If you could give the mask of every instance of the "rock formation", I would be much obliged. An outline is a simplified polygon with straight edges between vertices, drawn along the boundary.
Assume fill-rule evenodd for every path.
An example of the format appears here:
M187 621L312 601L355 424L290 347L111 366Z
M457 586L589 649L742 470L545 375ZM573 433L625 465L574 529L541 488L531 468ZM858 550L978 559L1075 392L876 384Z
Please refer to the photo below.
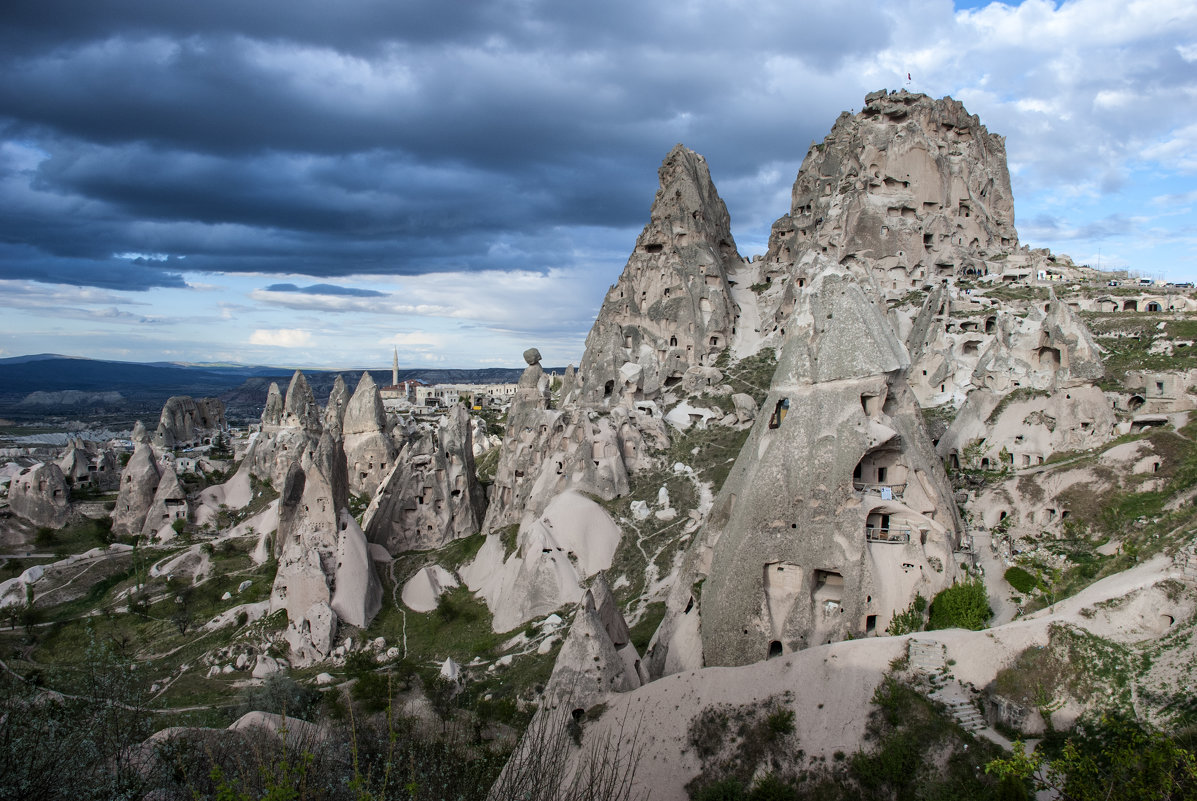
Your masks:
M301 371L297 370L293 375L285 398L281 425L292 427L297 427L317 436L321 433L322 428L320 411L309 384Z
M484 492L475 474L470 417L463 404L454 404L435 431L421 430L403 447L366 512L363 526L370 541L383 546L393 555L412 550L423 550L442 547L455 539L472 535L480 530L486 505Z
M147 510L141 532L146 537L152 539L156 537L167 538L172 535L170 528L176 520L189 520L190 510L186 493L179 481L173 465L167 462L163 468L151 504Z
M544 694L544 703L550 710L566 702L571 709L583 711L600 702L611 692L627 692L640 686L639 658L630 640L628 627L603 575L599 574L584 593L567 637L559 654Z
M282 486L294 461L313 457L322 435L321 416L308 383L301 372L296 371L289 386L285 400L278 398L277 385L272 384L262 418L262 431L255 439L245 459L251 460L253 474L270 482L277 488Z
M112 515L114 534L133 535L142 534L147 514L153 504L162 472L151 445L145 441L139 441L136 430L133 438L136 443L132 456L122 472L119 493ZM141 434L146 434L143 427Z
M1056 452L1096 447L1117 435L1115 415L1097 382L1105 372L1090 332L1067 305L1051 294L1047 302L1026 307L1022 316L1009 313L995 315L991 334L967 384L968 394L948 431L937 444L941 455L959 468L964 450L974 441L982 444L974 468L1026 467L1039 464Z
M344 476L344 456L338 442L325 433L314 453L292 463L283 484L279 502L279 523L274 546L279 564L271 595L271 611L286 609L289 623L286 636L297 664L304 664L327 657L331 650L337 619L331 605L333 585L337 572L337 552L339 541L339 513L347 504L347 482Z
M176 396L168 399L162 410L158 426L153 436L153 444L160 448L167 449L192 446L206 441L210 442L213 435L225 427L224 404L217 398L213 397L194 399L188 396Z
M387 433L386 417L379 389L368 372L363 372L358 385L345 409L342 426L349 476L350 491L355 494L363 494L373 497L383 479L395 464L395 452L392 440Z
M1003 138L991 133L951 97L935 100L924 95L881 91L866 95L864 108L857 115L841 114L823 143L811 145L793 188L790 214L774 223L763 273L781 275L807 250L823 254L837 263L858 262L873 272L884 293L896 297L945 277L981 276L1002 271L1006 255L1017 247L1013 206Z
M343 426L346 409L349 401L350 394L342 376L338 374L335 379L323 416L323 425L325 429L331 431L334 436L340 436L343 432Z
M489 535L474 561L459 570L468 587L485 599L494 616L494 631L507 631L535 617L549 613L565 604L577 602L582 597L582 583L591 576L610 567L621 537L620 529L601 506L577 492L565 491L555 496L542 515L520 527L514 542L514 551L509 550L510 541L497 534Z
M8 498L10 507L15 514L38 526L57 529L65 525L69 518L70 508L69 491L63 472L55 462L38 463L22 470L10 481Z
M283 420L283 399L277 383L271 382L261 419L263 429L280 426Z
M609 290L589 336L581 364L579 398L584 404L631 405L636 400L653 398L680 381L689 367L709 364L728 347L737 325L738 310L731 296L727 273L741 262L731 233L729 215L713 184L704 158L678 144L666 157L659 171L660 186L650 212L650 217L618 282Z
M700 626L702 653L706 665L736 665L830 641L879 633L919 592L927 598L953 582L957 569L953 553L959 541L959 523L949 485L924 430L918 408L904 378L910 358L889 323L849 271L823 262L803 292L768 397L696 543L694 583L702 577ZM688 585L672 598L665 629L679 631L697 599ZM653 666L662 669L668 644L659 637Z
M357 627L368 626L380 609L382 600L382 587L375 573L365 535L351 514L343 509L339 514L340 529L337 542L334 584L335 588L330 605L340 620Z
M70 445L58 464L69 484L77 487L86 484L105 491L113 490L119 487L121 472L114 453L106 448L99 448L93 443L76 438L71 440Z

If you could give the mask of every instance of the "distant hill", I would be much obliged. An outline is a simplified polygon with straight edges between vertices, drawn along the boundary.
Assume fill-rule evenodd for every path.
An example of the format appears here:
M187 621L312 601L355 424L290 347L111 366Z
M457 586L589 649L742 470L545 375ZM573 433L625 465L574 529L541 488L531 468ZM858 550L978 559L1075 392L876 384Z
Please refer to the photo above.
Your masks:
M284 392L293 370L289 368L224 364L141 363L87 359L56 354L37 354L0 359L0 412L49 412L57 410L76 412L87 408L112 407L113 393L119 393L133 409L153 408L173 395L220 396L230 408L248 412L264 403L270 382L277 381ZM431 383L504 383L517 381L523 369L509 368L455 369L400 369L400 380L418 379ZM318 400L324 402L338 372L352 389L360 378L362 368L340 371L304 370ZM391 368L369 368L378 383L387 385L391 377ZM549 368L560 372L563 368Z

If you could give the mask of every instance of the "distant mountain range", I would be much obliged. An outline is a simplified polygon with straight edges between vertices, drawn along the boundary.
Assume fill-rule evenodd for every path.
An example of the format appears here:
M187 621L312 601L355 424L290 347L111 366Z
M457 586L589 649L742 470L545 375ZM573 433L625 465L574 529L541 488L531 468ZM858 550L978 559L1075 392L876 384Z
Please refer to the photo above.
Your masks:
M193 364L166 362L141 363L99 360L53 354L35 354L0 359L0 413L108 409L115 411L117 406L140 409L159 404L172 395L220 396L230 408L248 411L263 404L271 381L277 381L284 392L294 369L268 366L249 366L223 363ZM431 383L504 383L517 381L523 368L447 369L400 368L400 380L418 379ZM346 370L304 370L318 400L324 402L337 374L341 374L352 390L364 369ZM368 368L380 384L390 383L391 367Z

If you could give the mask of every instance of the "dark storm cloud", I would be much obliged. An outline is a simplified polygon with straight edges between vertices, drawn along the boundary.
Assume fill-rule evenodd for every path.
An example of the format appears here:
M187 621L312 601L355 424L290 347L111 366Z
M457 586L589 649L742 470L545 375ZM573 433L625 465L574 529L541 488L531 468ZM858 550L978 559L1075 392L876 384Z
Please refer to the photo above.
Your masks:
M355 297L364 298L385 297L386 293L374 290L350 287L345 287L327 284L318 284L301 287L294 284L283 283L270 285L264 288L268 292L296 293L313 295Z
M813 75L830 74L852 57L885 44L889 28L876 0L757 7L750 13L726 3L647 4L629 1L602 5L516 0L459 6L442 2L353 2L331 7L316 0L177 4L150 0L82 4L46 0L7 3L0 33L0 141L0 205L22 213L0 217L0 241L20 245L0 252L0 266L8 276L129 288L180 284L179 271L297 273L320 277L365 273L570 266L575 257L572 231L600 228L611 233L604 249L628 251L654 194L658 160L679 140L707 155L717 181L750 178L766 163L797 164L810 141L823 135L846 99L803 85ZM136 263L113 257L123 253L163 254L171 260Z

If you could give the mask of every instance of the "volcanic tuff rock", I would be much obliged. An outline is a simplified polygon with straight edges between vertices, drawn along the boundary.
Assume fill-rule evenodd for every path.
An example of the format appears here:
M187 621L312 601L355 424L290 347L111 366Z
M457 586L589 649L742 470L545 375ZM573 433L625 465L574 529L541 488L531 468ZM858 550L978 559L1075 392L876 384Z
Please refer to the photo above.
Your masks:
M335 378L324 412L323 421L324 428L330 431L335 436L340 436L343 431L343 425L350 394L342 375L338 374Z
M346 407L342 423L346 456L348 463L350 491L355 494L374 495L383 479L395 463L395 447L387 432L386 416L379 389L368 372L363 372L357 388Z
M36 464L21 471L10 481L8 498L10 507L14 513L38 526L60 528L66 524L70 511L69 492L63 472L55 462Z
M338 618L353 626L366 627L382 607L382 587L375 573L364 533L348 510L342 509L339 518L340 525L336 553L335 589L330 605Z
M114 490L119 488L121 470L118 465L116 457L112 450L99 447L94 443L76 438L71 440L70 446L58 463L68 482L76 486L89 483L102 490Z
M545 690L543 703L550 709L567 702L571 710L585 710L600 702L611 692L627 692L640 686L639 657L630 641L627 624L603 575L599 573L584 593Z
M161 412L159 424L153 438L153 442L157 447L166 449L197 444L225 427L224 405L218 398L210 397L196 400L188 396L176 396L168 399Z
M186 521L189 517L190 511L186 493L179 481L173 465L167 462L163 468L153 499L147 511L141 531L142 535L153 539L162 529L169 529L176 519Z
M463 405L455 404L448 411L435 432L421 430L403 447L365 513L363 526L370 542L378 543L394 556L406 551L439 548L458 538L469 536L479 531L486 505L484 492L475 474L470 416Z
M983 275L1002 271L1001 256L1017 248L1012 196L1003 138L989 133L957 100L884 90L867 95L864 108L857 115L842 114L825 140L809 149L793 188L790 213L774 223L763 271L766 275L786 273L803 251L814 250L842 264L853 259L867 265L886 294L895 297L944 277Z
M637 399L652 399L681 379L689 367L711 363L727 347L736 327L739 311L731 296L727 273L740 264L726 208L715 189L704 158L678 144L667 156L659 171L660 186L650 212L650 221L639 236L636 247L617 283L609 290L589 336L581 365L579 398L584 404L631 405Z
M670 599L667 617L651 658L654 675L664 671L672 633L695 630L692 621L700 611L701 651L706 665L736 665L813 645L879 631L919 593L926 597L951 584L957 572L954 554L960 527L950 487L924 430L919 410L904 378L910 359L888 322L850 272L822 260L801 297L767 399L690 555L691 571ZM691 596L690 584L704 577L700 600ZM694 643L677 642L679 648L693 650Z
M508 631L523 623L581 598L583 581L598 572L609 569L622 535L619 527L601 506L577 492L565 491L555 496L542 515L519 528L513 553L509 554L503 538L497 534L489 535L473 561L459 571L469 588L485 599L494 616L492 625L495 631Z
M325 432L314 452L292 462L282 487L279 503L279 520L275 546L279 564L271 595L271 612L286 608L289 623L286 635L296 662L303 664L327 657L336 628L337 618L331 607L333 585L337 575L338 522L340 510L346 507L348 491L344 465L344 454L339 442Z
M115 507L112 512L113 524L112 530L115 534L138 535L142 533L147 513L153 503L161 475L161 470L152 447L148 442L139 442L135 447L133 454L122 473L120 488Z
M320 409L316 403L310 385L301 371L296 370L289 385L284 402L282 425L298 427L318 437L322 429Z
M253 474L271 482L276 487L281 487L293 462L305 458L313 458L321 437L320 412L315 402L309 385L301 372L296 371L289 386L285 401L277 397L277 385L272 384L262 418L262 430L255 438L245 458L251 461Z
M263 428L281 426L283 417L283 399L277 383L271 381L261 419Z

